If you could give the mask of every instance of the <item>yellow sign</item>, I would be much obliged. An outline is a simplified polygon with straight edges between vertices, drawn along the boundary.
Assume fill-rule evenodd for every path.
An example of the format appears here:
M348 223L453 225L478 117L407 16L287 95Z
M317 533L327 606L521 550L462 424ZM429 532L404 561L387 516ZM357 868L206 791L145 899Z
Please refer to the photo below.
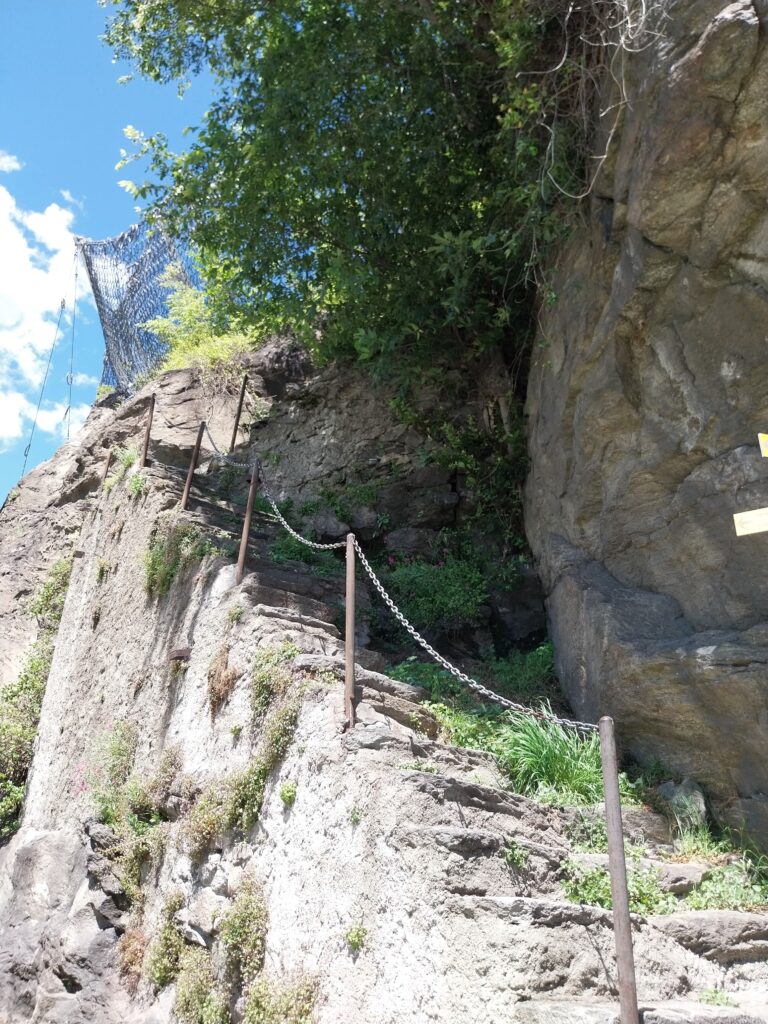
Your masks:
M768 531L768 507L758 509L739 513L733 515L735 528L737 536L742 536L761 532Z
M758 440L760 448L761 455L764 457L768 457L768 434L764 433L758 433Z

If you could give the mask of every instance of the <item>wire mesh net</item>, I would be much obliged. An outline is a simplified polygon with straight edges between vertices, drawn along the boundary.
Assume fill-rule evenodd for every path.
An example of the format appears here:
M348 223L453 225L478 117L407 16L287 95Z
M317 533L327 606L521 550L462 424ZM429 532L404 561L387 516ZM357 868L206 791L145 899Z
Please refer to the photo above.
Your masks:
M178 247L160 227L141 222L118 236L99 241L83 238L76 239L77 246L83 257L94 296L105 340L105 354L101 383L129 393L135 389L142 376L154 369L163 358L167 348L154 334L141 325L167 313L167 300L170 290L162 280L164 272L171 266L176 266L188 283L198 286L199 279L189 255Z

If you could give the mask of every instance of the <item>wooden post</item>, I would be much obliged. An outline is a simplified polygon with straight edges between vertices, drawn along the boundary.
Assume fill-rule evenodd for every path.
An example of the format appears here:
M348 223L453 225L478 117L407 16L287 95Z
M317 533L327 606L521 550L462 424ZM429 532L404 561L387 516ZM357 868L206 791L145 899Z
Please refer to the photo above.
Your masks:
M181 503L181 511L186 510L190 491L195 470L199 459L199 455L206 421L202 421L199 427L197 436L186 480Z
M242 410L248 377L246 373L243 379L241 387L238 405L232 435L230 446L230 451L234 450L237 440L237 436Z
M346 539L346 580L345 603L345 669L344 712L348 728L352 728L355 723L355 711L354 707L355 689L355 559L354 534L349 532Z
M155 405L156 394L153 392L150 399L147 422L145 430L140 467L143 468L146 466L148 449Z
M621 1024L639 1024L639 1020L627 879L618 777L618 765L614 732L614 723L612 717L604 716L599 719L599 730L605 798L609 864L611 888Z
M253 466L252 472L242 533L236 573L236 585L242 581L247 552L247 548L250 530L252 515L256 492L258 487L259 471L258 466Z
M107 453L107 457L103 473L101 482L102 488L106 481L109 470L111 465L112 457L112 449L110 448Z

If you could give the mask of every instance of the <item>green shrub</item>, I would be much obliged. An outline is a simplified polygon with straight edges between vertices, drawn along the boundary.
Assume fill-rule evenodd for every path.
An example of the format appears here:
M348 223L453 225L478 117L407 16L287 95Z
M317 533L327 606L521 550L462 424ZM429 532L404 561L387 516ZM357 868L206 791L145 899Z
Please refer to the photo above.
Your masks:
M341 574L344 569L343 563L330 551L319 551L308 547L286 532L281 534L269 548L271 560L278 564L296 561L309 565L314 573L321 578L329 579ZM311 530L308 539L314 539Z
M280 791L280 797L283 803L287 807L292 807L295 802L297 794L297 784L292 781L288 781L281 786Z
M574 902L597 906L607 909L612 909L612 898L609 872L603 868L588 869L572 862L566 862L567 877L562 884L566 898ZM630 869L627 876L630 912L646 915L673 913L680 906L673 895L663 892L660 886L658 872L651 869Z
M384 584L405 615L417 628L450 631L479 624L481 620L481 608L488 598L485 578L477 565L469 560L448 554L443 561L434 564L422 561L408 560L395 564L385 576Z
M365 947L367 936L367 930L360 924L350 927L345 934L345 941L349 949L353 954L357 954Z
M582 812L576 820L566 826L565 832L573 847L578 852L585 852L606 853L608 848L607 827L605 817L590 816Z
M212 967L210 954L204 949L184 947L179 955L174 1010L175 1017L179 1024L229 1024L230 1017L226 995L216 983Z
M27 610L37 618L40 632L27 657L16 681L0 689L0 840L12 835L18 827L24 797L27 775L31 764L42 702L54 653L54 641L62 616L72 565L72 559L61 559L53 565L45 580L28 605Z
M219 551L210 539L204 537L197 527L183 522L174 517L162 517L156 525L147 551L144 558L145 572L145 589L150 596L161 597L167 594L178 573L194 561Z
M276 983L263 978L257 978L249 987L246 998L242 1024L311 1024L316 996L316 985L309 981L301 981L289 987L281 987Z
M701 992L698 998L702 1004L723 1007L738 1007L739 1004L721 989L706 989Z
M129 447L119 447L113 451L114 457L125 472L133 466L138 459L138 452L135 448Z
M274 645L259 649L256 654L251 674L251 708L254 718L258 719L263 717L275 697L283 695L291 681L292 676L289 664L300 652L294 643L286 641L279 645Z
M246 983L255 978L264 965L265 948L268 919L263 890L252 878L245 878L241 884L231 908L221 925L221 939L225 949L227 970L231 976Z
M501 855L506 864L513 869L517 871L521 871L527 867L529 860L529 852L511 837L507 837L501 851Z
M227 614L228 623L234 624L239 623L243 617L245 610L244 606L239 604L231 607Z
M745 856L740 861L713 868L709 876L696 888L685 897L684 904L688 909L697 910L764 910L768 905L768 881Z
M129 493L132 497L137 498L144 494L149 489L149 483L146 477L141 473L135 473L129 478L128 489Z
M149 946L144 959L143 974L158 990L171 983L178 975L184 942L173 920L175 913L185 904L182 892L177 891L170 894L166 900L162 912L160 930Z
M97 388L95 400L97 403L103 400L115 392L115 388L109 385L101 384Z

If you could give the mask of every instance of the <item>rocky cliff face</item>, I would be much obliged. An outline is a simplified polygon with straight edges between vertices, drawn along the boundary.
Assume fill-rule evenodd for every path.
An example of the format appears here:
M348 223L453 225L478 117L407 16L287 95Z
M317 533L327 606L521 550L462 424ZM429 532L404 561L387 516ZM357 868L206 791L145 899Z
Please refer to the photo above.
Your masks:
M705 784L719 817L768 848L768 683L768 589L764 586L765 534L736 539L731 514L768 504L768 471L755 442L768 420L768 212L764 201L768 187L768 9L764 3L704 1L672 4L658 39L626 60L626 104L592 200L588 224L574 232L555 272L556 303L544 311L528 396L532 468L527 491L527 529L544 581L560 677L579 715L612 713L632 752L646 762L654 759ZM604 97L606 123L614 120L613 95Z
M21 830L0 852L0 1021L77 1024L86 1022L328 1024L341 1022L483 1024L577 1019L602 1024L615 1021L615 971L610 914L566 900L562 882L582 812L541 806L507 790L491 757L435 741L437 723L421 703L421 691L365 667L382 663L361 645L357 671L358 724L342 729L341 578L298 563L275 564L266 551L277 536L274 520L260 514L254 527L245 578L236 586L230 543L238 528L231 473L202 466L187 514L176 511L197 419L205 413L215 436L227 436L234 402L224 397L215 408L193 377L181 372L160 380L151 465L134 488L135 466L107 492L100 487L106 444L140 440L147 403L146 393L115 409L98 409L81 442L65 449L31 481L37 489L63 480L80 529L70 537L74 563L45 697ZM262 352L255 414L271 401L270 419L256 428L260 451L281 451L273 466L276 491L295 486L319 465L324 478L344 471L344 454L354 448L356 462L400 465L387 505L392 529L434 530L457 504L452 480L423 474L417 457L423 442L390 422L385 406L361 386L314 374L292 392L281 350ZM635 920L640 990L650 1024L715 1020L760 1024L768 997L765 918L749 913L701 912ZM657 861L669 840L668 825L656 815L638 810L626 820L628 833L661 868L667 891L680 894L701 881L705 868ZM180 554L178 570L165 595L145 593L144 553L161 540ZM699 1010L685 998L726 984L739 995L740 1015ZM24 484L21 495L3 514L6 525L30 513ZM299 443L306 463L301 473L285 453ZM352 415L353 431L343 433L337 417ZM344 387L344 412L328 398Z

